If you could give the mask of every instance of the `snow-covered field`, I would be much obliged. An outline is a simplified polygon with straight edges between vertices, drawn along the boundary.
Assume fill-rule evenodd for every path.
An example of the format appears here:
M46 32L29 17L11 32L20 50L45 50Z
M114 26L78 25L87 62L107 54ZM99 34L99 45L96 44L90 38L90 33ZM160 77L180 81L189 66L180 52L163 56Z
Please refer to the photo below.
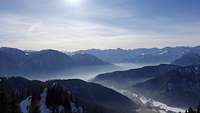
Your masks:
M146 98L146 97L143 96L139 98L142 103L144 104L148 104L153 107L157 107L163 110L162 111L162 112L167 111L176 112L177 113L181 112L185 112L185 110L180 108L172 107L165 104L161 102Z
M144 96L133 93L123 89L120 90L116 88L112 87L111 88L119 92L124 95L125 95L135 101L141 103L139 104L149 106L158 110L157 112L162 113L172 112L175 113L183 112L184 113L185 111L184 109L175 107L172 107L161 102L148 98L144 97Z

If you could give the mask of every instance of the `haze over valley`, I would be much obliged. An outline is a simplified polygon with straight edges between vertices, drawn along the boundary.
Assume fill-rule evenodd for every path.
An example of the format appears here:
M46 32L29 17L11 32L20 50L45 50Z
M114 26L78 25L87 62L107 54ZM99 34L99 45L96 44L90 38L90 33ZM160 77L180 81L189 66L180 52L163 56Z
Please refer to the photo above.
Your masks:
M66 53L59 51L50 49L38 51L22 50L15 48L2 47L0 50L1 55L0 60L2 61L1 66L1 83L3 87L7 87L7 82L13 84L14 80L17 82L21 80L28 81L26 78L34 80L43 80L38 82L42 84L47 84L41 81L46 81L50 85L56 83L62 86L66 86L66 82L70 85L64 88L66 88L74 93L81 93L73 90L77 90L76 87L80 87L83 85L77 85L84 81L78 80L79 79L96 83L112 89L129 98L135 103L135 111L139 110L141 112L147 111L156 112L164 111L167 112L183 112L189 106L195 107L198 103L198 98L199 82L198 75L199 77L200 61L199 52L200 46L195 47L180 47L157 49L141 49L125 50L121 49L111 50L96 50L95 54L89 50L80 51L71 53ZM129 54L129 60L125 60L123 53ZM137 58L141 58L142 62L140 63L134 62ZM173 56L175 60L173 61L169 60L168 56ZM69 84L67 79L75 79L70 81ZM115 56L110 62L111 56ZM25 77L20 79L16 76ZM113 59L117 57L118 61ZM152 56L156 56L155 60ZM17 87L13 90L18 90ZM145 55L148 57L141 57ZM194 87L191 90L190 87ZM92 95L96 97L96 94ZM154 61L154 64L151 62Z
M200 1L196 0L0 0L0 113L200 113L200 14Z

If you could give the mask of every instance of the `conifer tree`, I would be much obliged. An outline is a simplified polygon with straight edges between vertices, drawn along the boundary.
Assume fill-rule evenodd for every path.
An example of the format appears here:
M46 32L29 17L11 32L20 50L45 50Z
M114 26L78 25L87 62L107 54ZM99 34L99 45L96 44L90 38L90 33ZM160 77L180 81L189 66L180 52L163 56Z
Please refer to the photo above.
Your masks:
M0 111L3 113L8 113L9 104L8 101L8 95L4 89L0 89L0 101L1 99L0 104Z
M197 108L197 113L200 113L200 103Z
M39 106L39 98L36 94L32 94L31 106L29 110L29 113L40 113Z
M188 113L196 113L191 107L188 109Z

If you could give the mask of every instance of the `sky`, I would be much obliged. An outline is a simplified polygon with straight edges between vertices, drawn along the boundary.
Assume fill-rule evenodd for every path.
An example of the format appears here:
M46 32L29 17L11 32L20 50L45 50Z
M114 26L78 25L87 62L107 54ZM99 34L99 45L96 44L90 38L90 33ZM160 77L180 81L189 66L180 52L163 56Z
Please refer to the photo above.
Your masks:
M195 46L200 45L200 0L0 0L0 46L12 47L29 50L54 49L71 51L94 48L101 49L122 48L126 49L159 47L160 48L168 46Z

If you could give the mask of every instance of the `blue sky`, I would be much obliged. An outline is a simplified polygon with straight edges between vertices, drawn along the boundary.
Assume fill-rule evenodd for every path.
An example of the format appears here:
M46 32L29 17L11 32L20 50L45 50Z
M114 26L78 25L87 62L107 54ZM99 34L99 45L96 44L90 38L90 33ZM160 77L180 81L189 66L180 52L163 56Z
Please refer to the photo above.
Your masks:
M132 48L149 47L182 46L195 46L200 44L200 0L0 0L0 46L6 46L15 47L23 49L32 49L36 50L49 48L72 51L81 49L98 48L102 49L111 48Z

